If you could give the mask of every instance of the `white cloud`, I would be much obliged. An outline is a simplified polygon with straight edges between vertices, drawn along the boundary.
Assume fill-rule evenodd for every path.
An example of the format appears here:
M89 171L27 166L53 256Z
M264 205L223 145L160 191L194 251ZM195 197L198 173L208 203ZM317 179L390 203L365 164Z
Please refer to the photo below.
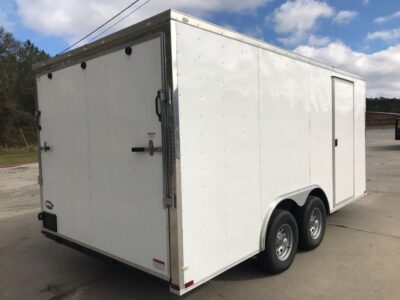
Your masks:
M321 47L326 45L330 43L331 41L332 40L328 37L324 36L322 37L311 34L310 35L308 39L308 45L311 46Z
M358 12L356 11L342 10L344 11L341 11L335 16L334 21L335 23L342 24L347 24L351 22L352 20L358 16Z
M334 9L327 4L327 3L314 0L297 0L293 1L287 1L274 11L271 19L274 25L274 28L277 33L288 34L288 36L280 39L279 40L286 45L295 45L305 40L310 32L316 29L317 21L322 18L328 18L334 16Z
M372 33L368 33L367 38L369 40L376 40L391 41L395 40L400 39L400 28L396 28L396 29L387 30L377 31Z
M324 47L320 47L302 46L298 47L294 50L296 53L322 61L328 64L363 76L367 81L367 95L370 97L400 97L400 69L400 44L389 48L385 50L368 54L354 51L350 48L340 42L334 42Z
M63 37L71 42L75 41L101 24L130 4L133 0L116 0L112 1L108 0L71 0L65 1L43 0L16 0L19 8L18 11L23 23L28 27L42 34ZM188 1L186 0L153 0L119 24L114 29L114 31L130 25L158 13L168 9L173 8L197 15L223 10L237 13L250 12L271 0L249 0L245 1L233 0L229 1L219 0ZM135 8L146 1L142 0L131 9Z
M400 18L400 11L397 11L392 14L387 16L383 16L375 19L374 22L380 24L385 23L397 18Z

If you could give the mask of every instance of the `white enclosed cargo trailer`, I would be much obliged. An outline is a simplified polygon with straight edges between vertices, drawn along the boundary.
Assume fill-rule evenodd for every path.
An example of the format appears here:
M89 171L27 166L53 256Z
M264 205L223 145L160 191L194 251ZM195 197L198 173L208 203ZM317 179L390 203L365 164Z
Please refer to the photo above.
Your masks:
M323 238L326 224L325 216L366 194L365 161L365 82L359 77L229 30L171 10L156 16L95 42L37 65L38 115L40 146L40 175L43 229L45 235L58 241L110 257L170 282L171 291L181 295L241 262L256 255L264 269L277 274L289 267L294 258L298 245L306 250L317 247Z

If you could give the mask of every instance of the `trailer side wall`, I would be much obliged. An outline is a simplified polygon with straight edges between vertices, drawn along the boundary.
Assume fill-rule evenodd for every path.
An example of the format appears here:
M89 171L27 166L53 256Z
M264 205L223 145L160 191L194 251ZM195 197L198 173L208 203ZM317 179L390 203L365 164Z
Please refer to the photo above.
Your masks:
M193 280L196 286L260 251L260 238L263 225L282 195L313 186L318 186L325 192L331 210L335 210L334 203L333 119L332 76L345 77L328 69L272 52L268 50L184 23L172 21L176 29L176 63L178 75L176 85L179 104L180 173L182 213L183 263L182 270L185 283ZM346 78L354 82L354 161L348 163L354 164L354 194L356 198L365 192L364 88L364 82L354 78Z
M177 23L177 51L180 135L183 239L183 258L185 283L192 280L197 283L235 262L258 251L259 229L262 216L260 188L258 97L258 51L255 47L179 23Z

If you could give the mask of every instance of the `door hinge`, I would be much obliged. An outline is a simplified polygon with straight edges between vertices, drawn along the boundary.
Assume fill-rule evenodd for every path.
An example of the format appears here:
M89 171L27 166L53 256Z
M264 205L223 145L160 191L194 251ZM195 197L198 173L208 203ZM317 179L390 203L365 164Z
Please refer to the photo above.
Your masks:
M175 208L176 206L176 196L174 195L172 195L168 197L164 197L163 200L165 208Z
M166 94L164 90L161 89L160 92L160 101L163 102L167 100Z
M172 100L171 102L172 96L172 92L170 88L166 89L168 90L160 90L160 98L161 102L165 102L169 105L172 104Z
M43 183L42 177L40 174L38 177L38 185L40 185L40 187Z
M35 112L35 117L37 129L40 131L42 129L40 121L41 112L42 111L38 110L36 111Z

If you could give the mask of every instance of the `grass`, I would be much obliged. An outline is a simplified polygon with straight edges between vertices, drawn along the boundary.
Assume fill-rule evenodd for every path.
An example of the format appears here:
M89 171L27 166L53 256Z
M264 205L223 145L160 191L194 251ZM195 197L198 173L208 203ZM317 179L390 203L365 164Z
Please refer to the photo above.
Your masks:
M32 163L37 162L37 154L36 149L32 149L28 151L27 149L9 149L8 151L0 150L0 168L2 167L6 167L17 166L23 164Z

